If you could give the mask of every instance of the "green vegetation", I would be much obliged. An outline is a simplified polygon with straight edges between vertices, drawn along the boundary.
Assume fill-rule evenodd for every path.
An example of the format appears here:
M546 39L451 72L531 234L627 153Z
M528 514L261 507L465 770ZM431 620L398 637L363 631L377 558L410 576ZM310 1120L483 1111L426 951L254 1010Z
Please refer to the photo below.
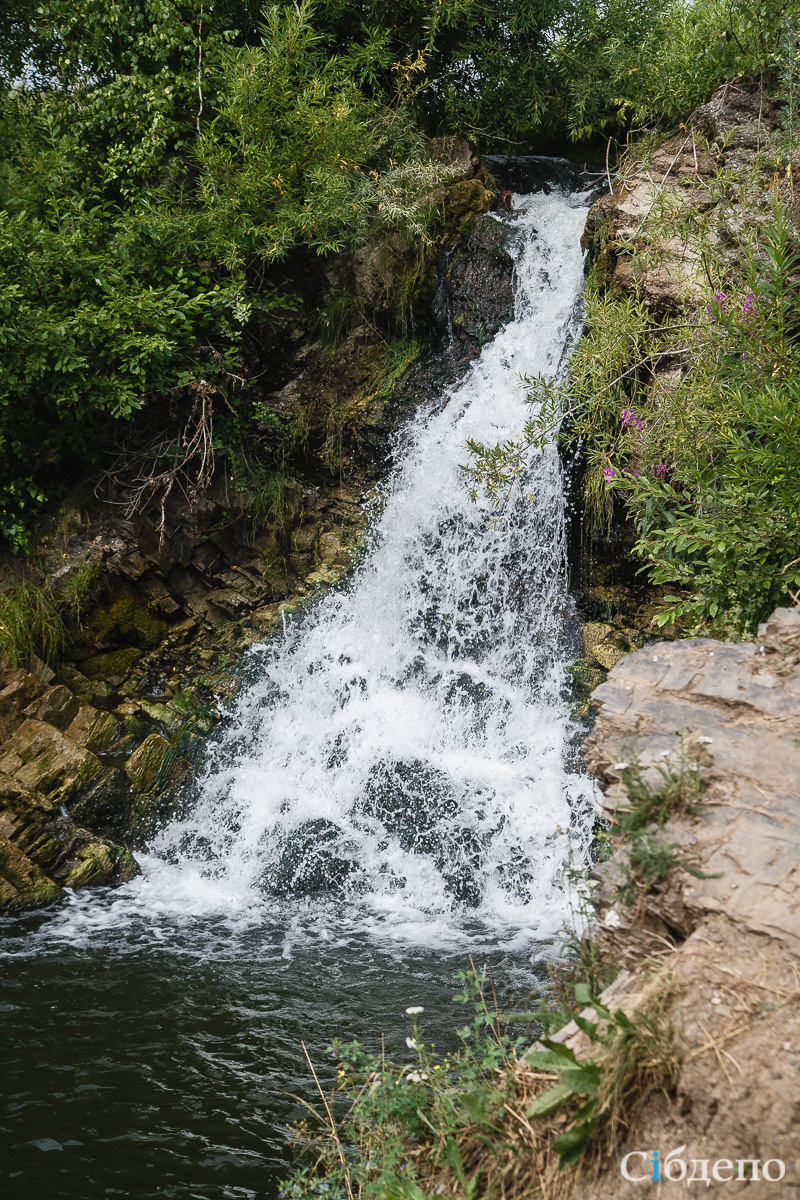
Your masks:
M99 0L20 0L0 33L0 467L4 482L0 537L15 550L28 549L36 514L75 480L104 471L128 487L133 503L163 499L176 482L191 496L208 486L216 459L247 445L261 462L260 474L297 472L308 448L290 419L270 411L262 390L293 321L313 328L315 299L296 286L315 258L359 247L373 231L405 230L416 249L429 235L439 170L426 156L423 134L467 134L481 150L527 151L625 134L633 124L676 121L732 72L776 70L775 30L785 29L782 4L696 0L692 5L588 0L502 0L344 4L337 0L255 7L228 0L209 8L196 0L141 0L110 7ZM345 411L322 436L321 458L335 469L354 414ZM393 297L401 307L407 279Z
M624 903L630 903L634 900L639 900L659 882L665 882L674 868L679 868L696 878L710 878L698 868L692 858L679 854L680 846L676 843L666 843L646 834L633 838L625 848L627 861L624 867L627 879L620 889L620 896Z
M696 749L682 741L676 755L667 757L644 772L633 748L625 747L622 751L630 755L630 762L619 766L621 780L625 790L623 801L616 810L610 832L610 836L625 836L638 833L653 824L661 826L676 816L694 816L700 808L705 785L701 767L692 752ZM647 777L647 773L655 773L661 781L653 785Z
M571 1114L571 1127L555 1138L553 1145L563 1167L573 1167L591 1147L611 1156L618 1145L621 1132L644 1101L658 1089L668 1093L676 1078L678 1062L675 1046L675 1033L664 1006L674 989L666 987L629 1017L621 1008L613 1012L594 998L586 983L575 986L575 998L579 1005L591 1008L600 1020L592 1020L581 1013L573 1016L574 1021L600 1053L581 1060L565 1045L547 1038L541 1040L542 1049L527 1055L533 1068L556 1072L558 1084L541 1093L526 1110L527 1119L551 1116L577 1098L579 1107Z
M66 645L67 631L60 608L43 589L30 582L23 582L17 586L0 592L0 662L10 667L26 664L36 655L46 663L58 658Z
M753 159L747 175L740 166L717 163L710 178L683 179L681 193L663 189L633 240L615 239L601 221L592 232L594 265L586 286L587 334L575 349L565 381L531 380L530 399L536 410L520 439L490 448L474 443L465 473L473 489L485 488L498 504L522 472L529 451L557 437L564 446L581 446L585 461L584 498L588 532L603 535L616 517L630 522L635 553L652 582L664 589L664 609L655 619L661 626L680 620L688 633L714 632L726 637L751 634L778 604L792 604L800 594L800 452L797 447L800 400L800 238L792 156L796 135L792 106L796 61L776 76L776 89L785 98L783 128ZM685 279L685 316L655 318L635 289L621 294L608 271L609 256L624 256L632 277L670 262L670 247L690 245L697 275ZM623 180L634 158L645 171L648 154L659 145L652 137L632 149L620 168ZM713 164L712 147L697 147Z
M463 1048L445 1056L423 1042L417 1008L408 1009L413 1021L409 1061L402 1063L366 1051L357 1043L334 1043L329 1052L337 1068L337 1083L329 1094L314 1071L322 1103L295 1131L304 1161L282 1191L292 1200L319 1194L320 1188L337 1200L358 1195L367 1200L422 1200L426 1195L505 1196L510 1199L554 1194L554 1168L573 1166L585 1155L600 1163L614 1152L621 1126L655 1091L669 1092L676 1074L679 1050L666 1007L676 990L669 980L657 980L633 1013L606 1009L583 983L573 988L571 1016L590 1039L595 1052L579 1061L571 1049L543 1034L535 1051L529 1047L541 1026L539 1013L502 1013L487 998L489 981L473 972L462 976L466 988L455 1000L472 1008L472 1020L458 1031ZM582 1015L588 1005L599 1020ZM514 1032L521 1023L526 1029L522 1036Z

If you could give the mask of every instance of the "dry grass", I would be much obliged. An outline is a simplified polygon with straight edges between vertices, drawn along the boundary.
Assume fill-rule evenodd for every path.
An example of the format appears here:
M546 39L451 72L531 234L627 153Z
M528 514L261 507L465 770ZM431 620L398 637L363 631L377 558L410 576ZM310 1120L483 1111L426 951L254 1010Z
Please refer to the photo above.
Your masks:
M668 1097L676 1081L681 1056L678 1037L668 1010L679 989L674 979L663 972L655 978L626 1017L597 1023L599 1041L594 1043L584 1034L576 1034L584 1049L575 1049L582 1062L590 1059L599 1066L600 1081L592 1118L592 1130L585 1154L573 1170L562 1169L555 1141L581 1124L575 1117L587 1098L575 1095L553 1117L529 1119L528 1113L534 1100L559 1083L558 1073L536 1069L536 1054L509 1062L498 1072L497 1088L503 1095L502 1118L491 1125L477 1121L462 1128L455 1136L457 1170L453 1169L453 1158L439 1141L415 1154L417 1173L424 1195L496 1197L500 1200L562 1200L583 1194L588 1183L599 1176L615 1159L644 1105L659 1093Z

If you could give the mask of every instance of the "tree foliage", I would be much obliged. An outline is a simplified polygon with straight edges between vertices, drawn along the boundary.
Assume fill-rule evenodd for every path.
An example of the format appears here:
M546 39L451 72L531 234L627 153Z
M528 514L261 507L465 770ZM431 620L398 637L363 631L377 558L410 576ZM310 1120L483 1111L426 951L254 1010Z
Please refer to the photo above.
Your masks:
M296 307L291 281L274 269L298 252L322 255L357 246L376 225L403 225L419 238L435 173L425 157L423 134L466 133L481 150L534 150L621 133L633 122L677 119L734 70L770 70L785 1L635 0L364 0L277 1L261 11L244 0L133 0L123 5L97 0L18 0L0 32L0 467L7 482L0 535L21 546L32 514L70 470L85 474L100 452L99 431L113 434L144 406L153 412L203 380L235 408L244 371L242 337L287 320Z

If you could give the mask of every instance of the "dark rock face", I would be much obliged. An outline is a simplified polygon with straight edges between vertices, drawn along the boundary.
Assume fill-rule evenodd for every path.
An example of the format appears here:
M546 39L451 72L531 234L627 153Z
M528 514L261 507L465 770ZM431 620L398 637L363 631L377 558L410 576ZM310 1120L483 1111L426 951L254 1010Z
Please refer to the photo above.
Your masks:
M29 906L50 903L63 897L65 888L77 889L85 886L125 882L136 874L138 868L130 851L77 825L63 813L55 795L23 786L17 779L0 770L0 906Z
M500 187L523 195L540 191L549 192L555 188L576 189L587 182L587 176L573 163L567 159L543 156L512 156L486 155L483 161Z
M508 230L490 217L480 215L476 220L470 237L465 243L457 245L451 253L442 256L440 286L434 311L437 326L442 336L458 342L462 351L473 355L512 318L514 302L513 279L513 261L507 251Z

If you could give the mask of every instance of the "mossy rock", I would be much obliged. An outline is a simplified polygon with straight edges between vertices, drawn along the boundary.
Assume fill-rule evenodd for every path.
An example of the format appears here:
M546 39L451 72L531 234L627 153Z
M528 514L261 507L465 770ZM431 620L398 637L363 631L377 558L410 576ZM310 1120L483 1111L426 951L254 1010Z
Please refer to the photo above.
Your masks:
M61 887L49 877L11 842L0 835L0 909L4 907L29 907L50 904L62 899L65 893Z
M609 635L613 633L613 626L605 623L597 622L587 622L582 626L581 633L581 638L585 653L590 655L594 653L594 648L602 643Z
M124 770L119 767L113 767L85 789L70 810L71 820L109 838L123 838L128 835L131 806L130 782Z
M86 660L82 664L84 674L91 680L123 679L142 656L142 650L132 647L94 656Z
M156 648L168 634L168 624L152 615L146 601L130 587L122 586L111 593L104 602L96 606L84 620L81 635L75 640L88 646L95 646L117 642L147 650Z
M90 842L77 852L77 862L71 869L64 882L66 887L76 890L83 887L126 882L140 872L138 864L129 850L113 843L98 840Z
M124 767L133 787L138 791L148 793L164 791L178 780L186 769L186 764L176 747L159 733L152 733L133 754Z
M592 648L592 654L595 660L607 671L611 670L614 665L630 651L612 642L604 642Z

